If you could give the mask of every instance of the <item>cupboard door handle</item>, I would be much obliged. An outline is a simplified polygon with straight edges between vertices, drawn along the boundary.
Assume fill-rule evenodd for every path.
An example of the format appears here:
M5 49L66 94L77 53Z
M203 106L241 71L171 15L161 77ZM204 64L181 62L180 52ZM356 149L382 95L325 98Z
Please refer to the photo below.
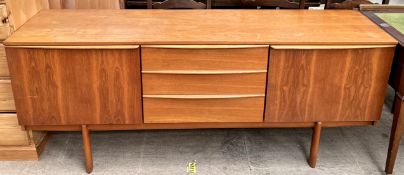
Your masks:
M143 98L148 98L165 99L230 99L245 98L264 97L265 97L265 94L247 94L243 95L143 95Z
M142 71L142 73L147 74L180 74L199 75L209 75L228 74L248 74L263 73L267 73L267 70L199 70L201 71L197 70L158 70L156 71Z

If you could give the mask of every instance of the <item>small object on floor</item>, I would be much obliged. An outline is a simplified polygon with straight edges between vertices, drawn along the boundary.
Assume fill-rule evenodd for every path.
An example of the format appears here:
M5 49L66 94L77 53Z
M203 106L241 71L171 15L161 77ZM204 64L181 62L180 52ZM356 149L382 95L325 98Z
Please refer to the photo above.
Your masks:
M197 171L196 160L193 161L188 163L187 169L187 173L190 175L195 175Z

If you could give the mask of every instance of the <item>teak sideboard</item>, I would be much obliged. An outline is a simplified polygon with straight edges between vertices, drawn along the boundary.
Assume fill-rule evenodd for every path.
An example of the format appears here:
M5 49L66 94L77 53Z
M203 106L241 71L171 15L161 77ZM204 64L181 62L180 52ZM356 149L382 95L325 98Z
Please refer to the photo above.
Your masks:
M39 13L17 31L5 42L15 101L20 125L31 130L58 131L82 131L87 172L93 171L89 132L101 130L180 129L203 128L259 128L282 127L310 127L314 130L309 163L311 167L315 167L320 137L321 127L371 125L379 120L395 48L397 41L357 11L243 10L133 10L47 10Z

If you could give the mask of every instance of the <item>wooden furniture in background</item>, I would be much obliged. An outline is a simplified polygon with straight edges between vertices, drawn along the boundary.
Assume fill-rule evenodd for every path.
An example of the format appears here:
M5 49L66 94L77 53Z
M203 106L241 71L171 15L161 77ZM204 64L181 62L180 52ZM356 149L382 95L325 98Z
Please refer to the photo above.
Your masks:
M345 0L338 2L333 2L329 0L326 0L325 3L325 9L359 9L360 5L365 4L374 4L371 1L367 0Z
M49 5L51 9L125 9L125 5L126 1L124 0L49 0Z
M43 9L48 9L49 7L48 0L6 0L6 5L9 11L10 17L9 16L11 27L12 25L13 30L17 29L21 26L29 19L33 16L39 11Z
M361 5L361 11L374 22L399 41L398 45L395 52L394 64L392 68L392 73L390 77L390 85L396 90L396 95L394 104L394 116L390 138L390 142L388 150L388 154L386 163L385 172L389 174L393 173L395 162L398 152L401 140L404 130L404 96L403 98L404 92L404 34L399 31L392 26L388 25L385 21L377 16L376 13L397 13L404 14L404 5Z
M319 6L321 2L318 0L261 0L211 0L211 9L244 9L271 8L294 9L302 8L306 8L312 6ZM127 8L134 9L143 9L147 8L147 4L148 0L127 0ZM205 0L193 0L201 3L209 3ZM165 0L153 0L153 3L160 3ZM181 0L176 0L179 1Z
M211 7L211 0L206 0L206 3L198 2L194 0L165 0L161 2L153 2L153 0L147 0L147 8L150 9L210 9Z
M0 160L38 160L40 152L43 150L48 136L46 132L29 131L24 131L18 123L17 117L15 112L15 108L10 78L4 45L0 42ZM1 36L1 40L5 39L10 35L12 31L17 29L40 10L48 7L47 2L42 0L6 0L5 3L0 5L0 11L2 21L0 34Z
M315 168L321 129L327 127L370 125L379 120L395 45L397 41L379 28L360 13L355 11L289 11L269 10L265 11L251 10L164 10L120 11L114 10L54 10L40 12L5 42L20 125L28 129L44 131L82 131L87 173L93 169L89 131L103 130L179 129L188 128L259 128L282 127L305 127L314 128L309 164ZM63 20L63 23L48 23ZM106 15L112 18L99 18Z

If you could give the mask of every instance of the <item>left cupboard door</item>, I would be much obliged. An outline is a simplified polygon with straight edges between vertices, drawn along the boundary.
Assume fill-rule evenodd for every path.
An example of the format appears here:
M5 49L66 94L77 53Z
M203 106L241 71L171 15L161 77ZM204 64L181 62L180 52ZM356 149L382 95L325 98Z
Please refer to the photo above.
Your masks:
M140 73L140 52L138 46L127 46L61 47L49 46L51 47L6 47L7 56L11 77L14 96L20 125L69 125L92 124L134 124L142 122L141 88Z

